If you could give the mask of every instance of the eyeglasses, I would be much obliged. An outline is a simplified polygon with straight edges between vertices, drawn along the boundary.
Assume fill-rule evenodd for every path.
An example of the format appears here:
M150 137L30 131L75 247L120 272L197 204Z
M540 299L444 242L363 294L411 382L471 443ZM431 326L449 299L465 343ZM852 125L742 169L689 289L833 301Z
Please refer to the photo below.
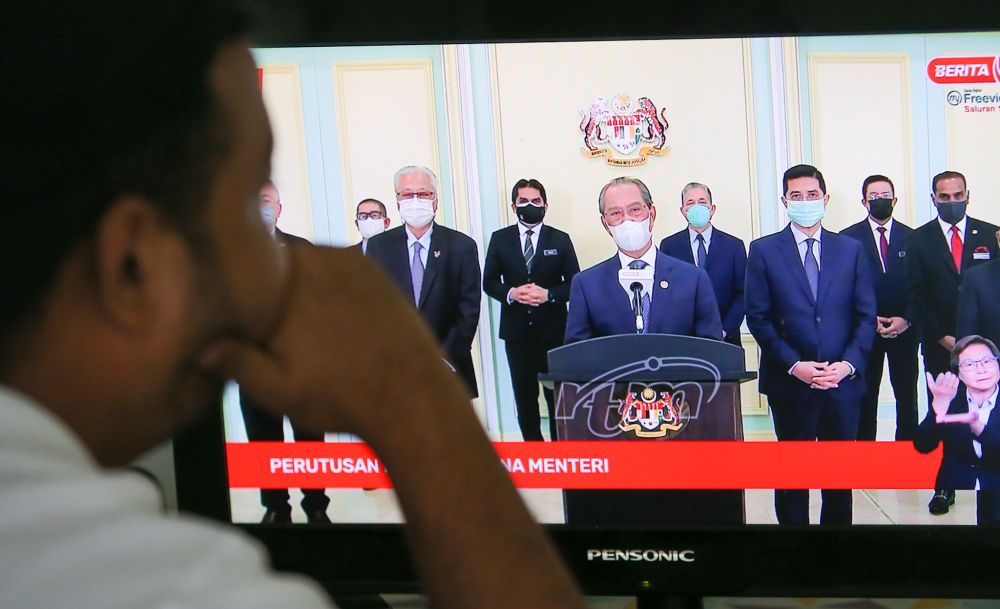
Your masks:
M970 372L981 367L981 368L986 369L992 365L996 364L998 357L995 356L991 357L987 357L976 360L967 360L959 363L958 367L963 371Z
M403 193L396 193L397 200L400 201L416 197L420 199L434 199L435 193L431 191L421 191L423 192Z
M368 219L379 220L384 218L383 212L379 211L374 211L370 212L358 212L356 216L357 220L364 220Z
M817 201L823 199L825 195L819 194L812 194L804 195L801 193L795 192L788 196L786 200L799 202L804 201Z
M868 201L879 200L877 199L887 198L892 199L893 197L892 193L887 192L883 193L878 193L874 192L869 194L867 198Z
M616 225L621 223L624 219L626 215L631 219L644 220L648 215L649 206L644 203L638 202L630 205L624 209L615 209L610 211L606 211L603 215L609 225Z

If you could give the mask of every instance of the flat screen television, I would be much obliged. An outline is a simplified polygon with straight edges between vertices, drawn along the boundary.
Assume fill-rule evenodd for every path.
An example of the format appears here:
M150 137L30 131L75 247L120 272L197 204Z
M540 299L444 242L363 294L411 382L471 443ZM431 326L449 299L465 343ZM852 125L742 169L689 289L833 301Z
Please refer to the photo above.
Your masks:
M616 175L637 176L648 185L659 212L653 243L687 226L678 205L682 187L691 181L710 185L717 208L713 226L749 242L786 226L780 175L793 164L810 163L824 172L831 199L823 226L834 232L865 218L860 185L868 174L891 176L898 200L894 218L914 227L934 219L930 177L948 168L967 176L972 216L1000 224L1000 167L993 147L1000 138L1000 4L956 2L930 7L884 2L796 3L538 3L477 1L422 5L286 2L262 3L254 54L276 141L273 178L283 202L280 229L324 245L345 246L359 242L354 207L366 197L387 202L392 226L400 226L391 177L401 165L425 165L437 172L441 204L436 221L473 237L482 265L492 232L515 222L510 189L519 178L537 178L549 192L547 222L571 234L582 269L606 259L616 249L600 223L596 207L599 188ZM907 441L893 442L897 421L888 374L880 389L877 442L813 443L792 454L776 443L767 401L756 389L759 349L744 323L736 370L716 371L715 382L728 380L738 411L728 440L684 441L595 439L593 443L521 443L503 340L498 339L499 303L484 295L473 354L481 397L472 403L537 519L544 524L585 592L596 595L640 595L646 602L706 596L1000 597L1000 580L981 566L1000 551L1000 528L974 526L976 497L963 490L947 516L927 514L940 452L920 456ZM309 574L336 593L418 592L403 539L400 514L379 462L351 437L328 433L322 446L294 443L286 420L283 444L248 444L237 387L228 388L222 406L174 442L179 508L237 524L266 543L278 568ZM853 526L778 526L770 492L783 481L797 488L854 488ZM669 508L640 518L631 507L664 490L738 499L741 521L679 518ZM259 488L284 482L291 489L292 525L262 525ZM303 525L297 487L312 481L326 488L332 525ZM613 516L572 518L571 509L610 498ZM928 408L922 379L917 390L921 419ZM710 412L713 397L703 396L696 406ZM328 458L325 471L307 456Z

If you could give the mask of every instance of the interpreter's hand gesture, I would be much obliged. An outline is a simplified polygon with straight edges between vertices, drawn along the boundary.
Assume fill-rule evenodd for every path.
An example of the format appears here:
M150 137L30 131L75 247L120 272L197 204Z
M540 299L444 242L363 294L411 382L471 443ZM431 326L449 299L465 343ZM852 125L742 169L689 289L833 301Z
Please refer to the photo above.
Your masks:
M936 421L940 423L944 422L951 402L957 393L959 382L958 377L950 372L938 374L936 378L929 372L926 372L927 386L933 397L932 404L932 408L936 416Z

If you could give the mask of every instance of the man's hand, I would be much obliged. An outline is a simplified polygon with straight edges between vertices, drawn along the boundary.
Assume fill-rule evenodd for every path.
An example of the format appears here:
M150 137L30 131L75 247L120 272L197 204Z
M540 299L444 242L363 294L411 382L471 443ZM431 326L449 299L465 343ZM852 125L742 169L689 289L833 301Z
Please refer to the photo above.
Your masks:
M826 368L829 362L799 361L792 370L791 374L806 384L812 386L815 377L821 374Z
M548 301L549 295L549 291L534 284L529 284L528 304L535 306L542 304Z
M950 372L938 374L936 378L929 372L926 373L927 386L932 395L932 408L936 416L935 418L938 423L949 422L946 420L949 407L957 392L959 384L959 380L957 376Z
M909 322L902 317L895 316L891 317L879 317L879 334L885 338L894 338L909 328Z
M818 374L814 376L810 388L817 389L825 390L839 387L839 382L851 374L851 368L847 363L841 361L826 365Z
M534 284L524 284L524 285L513 288L510 293L510 297L512 301L528 305L532 305L532 298Z
M954 336L947 335L938 340L939 345L946 349L947 351L951 352L954 348L956 340Z

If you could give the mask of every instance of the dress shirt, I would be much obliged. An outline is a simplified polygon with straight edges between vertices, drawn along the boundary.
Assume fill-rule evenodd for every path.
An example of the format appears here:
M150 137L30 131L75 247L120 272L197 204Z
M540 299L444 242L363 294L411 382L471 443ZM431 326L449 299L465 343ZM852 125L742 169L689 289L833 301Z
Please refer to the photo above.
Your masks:
M619 250L618 255L622 269L630 269L629 265L636 260L641 260L647 263L647 268L655 274L655 264L657 249L650 244L645 253L637 259L627 255ZM627 287L621 286L629 298L629 302L632 302L633 293ZM651 289L649 295L651 303L653 294Z
M812 238L816 240L812 250L817 262L818 268L821 272L822 268L821 245L821 238L823 231L822 226L810 237L797 228L794 224L790 224L791 230L797 244L800 260L804 266L806 253L808 249L807 239Z
M706 253L706 258L709 251L713 230L713 226L710 223L700 234L689 226L688 228L689 236L693 259L696 265L698 260L698 242L697 235L702 234L704 241L704 245Z
M421 244L421 264L426 269L429 251L431 244L431 240L433 229L433 222L424 234L418 240L413 234L410 227L406 224L405 229L407 240L408 259L411 269L413 264L414 244L418 242Z
M885 228L885 237L888 243L890 236L892 227L894 220L890 217L888 221L883 225L881 225L869 216L868 220L872 233L875 245L883 272L886 272L885 261L882 260L881 253L881 234L879 228Z
M951 251L952 229L952 225L945 222L938 217L937 219L944 235L949 251ZM966 243L966 231L968 216L963 216L962 220L953 226L958 228L959 237L963 245Z

